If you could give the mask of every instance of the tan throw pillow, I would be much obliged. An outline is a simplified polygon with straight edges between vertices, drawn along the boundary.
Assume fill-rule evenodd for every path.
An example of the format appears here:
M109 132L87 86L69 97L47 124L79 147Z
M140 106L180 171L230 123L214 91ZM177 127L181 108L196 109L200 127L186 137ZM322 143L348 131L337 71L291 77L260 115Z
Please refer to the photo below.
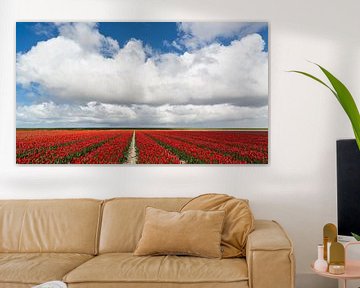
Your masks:
M248 204L248 200L240 200L228 195L220 194L203 194L191 200L182 207L181 211L196 210L202 210L213 211L222 210L226 212L221 244L222 250L223 251L222 256L224 258L241 257L246 256L246 243L248 234L254 230L254 218Z
M224 211L200 211L170 212L150 207L146 208L145 220L141 237L133 254L138 256L151 255L189 255L210 258L221 258L221 235L225 213Z

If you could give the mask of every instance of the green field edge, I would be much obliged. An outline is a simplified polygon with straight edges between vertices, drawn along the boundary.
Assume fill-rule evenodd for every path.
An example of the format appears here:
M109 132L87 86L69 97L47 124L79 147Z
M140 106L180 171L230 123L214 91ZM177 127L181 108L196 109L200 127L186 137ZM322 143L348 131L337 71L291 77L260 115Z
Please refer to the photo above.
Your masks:
M266 128L181 128L183 127L177 128L171 128L143 127L139 128L129 127L103 127L105 128L99 127L86 127L68 128L63 127L59 128L16 128L16 131L29 131L42 130L46 131L57 130L164 130L166 131L177 130L192 131L190 130L197 131L267 131L270 129Z

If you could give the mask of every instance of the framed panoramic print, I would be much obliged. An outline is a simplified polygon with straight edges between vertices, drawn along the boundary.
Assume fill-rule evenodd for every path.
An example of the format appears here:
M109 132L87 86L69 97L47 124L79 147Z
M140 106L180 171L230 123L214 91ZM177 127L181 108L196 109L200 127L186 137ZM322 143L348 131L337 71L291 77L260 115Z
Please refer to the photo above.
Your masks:
M258 22L103 22L99 23L71 22L17 22L16 30L16 163L21 164L268 164L268 23Z

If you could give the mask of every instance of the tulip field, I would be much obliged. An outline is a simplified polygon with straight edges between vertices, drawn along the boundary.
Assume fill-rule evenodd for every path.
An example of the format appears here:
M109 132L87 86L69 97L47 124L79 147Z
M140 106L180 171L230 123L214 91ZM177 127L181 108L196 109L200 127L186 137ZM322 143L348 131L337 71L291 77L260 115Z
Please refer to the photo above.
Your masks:
M16 136L16 163L21 164L264 164L268 163L268 132L260 130L154 130L88 129L17 129Z

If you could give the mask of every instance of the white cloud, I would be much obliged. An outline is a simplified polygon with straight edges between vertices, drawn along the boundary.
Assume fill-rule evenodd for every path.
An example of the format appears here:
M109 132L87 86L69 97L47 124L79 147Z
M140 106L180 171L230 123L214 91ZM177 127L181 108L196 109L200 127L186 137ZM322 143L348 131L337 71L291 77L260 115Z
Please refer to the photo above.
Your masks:
M182 50L182 48L180 44L178 44L174 39L171 44L171 46L177 49L178 50Z
M231 127L243 127L247 126L266 127L268 95L268 53L264 51L264 42L259 34L251 34L233 41L227 46L214 42L180 54L170 53L163 54L155 53L138 39L131 39L120 48L117 41L100 33L96 24L90 23L58 23L59 36L40 42L26 53L17 55L17 84L21 85L31 93L31 85L35 83L39 86L37 100L32 99L34 104L17 108L18 124L27 126L31 123L42 123L46 125L53 123L77 123L82 126L86 123L96 123L112 125L151 123L151 125L191 125L191 120L199 126L204 125L237 125ZM234 28L217 27L211 35L202 34L199 27L191 26L183 28L192 37L196 37L202 41L211 41L226 30L230 33L242 33ZM168 43L176 48L177 42Z
M38 83L46 95L55 102L84 103L91 101L98 101L104 103L129 104L150 104L154 105L169 104L204 104L233 103L237 105L252 106L266 105L268 90L268 54L263 51L264 43L259 34L253 34L232 42L228 47L215 43L194 51L181 54L165 54L148 57L147 52L141 41L132 39L111 58L106 58L100 52L94 53L100 43L92 39L75 41L65 36L66 33L45 42L40 42L28 52L17 56L17 83L25 87L33 83ZM84 48L85 42L89 44Z
M195 127L227 127L258 127L267 127L267 107L254 108L234 106L229 104L207 105L163 105L159 106L139 105L134 105L128 106L113 104L106 104L94 102L90 102L84 105L76 105L62 104L58 105L52 102L43 102L45 103L17 107L17 127L27 127L31 126L35 123L40 127L79 127L83 126L100 127L110 126L119 127Z
M53 37L55 32L56 32L56 28L54 24L45 22L39 22L32 26L32 28L33 32L37 35L40 36Z
M81 46L84 51L95 52L104 54L108 56L111 56L118 52L119 48L118 42L110 37L106 37L99 32L97 23L89 22L77 22L75 23L59 23L57 24L60 36L72 40Z
M259 31L263 28L267 26L267 22L182 22L178 24L178 30L183 33L181 41L182 45L183 44L188 48L194 49L212 42L213 41L220 37L227 38L235 37L235 36L239 39L249 34L255 33Z

